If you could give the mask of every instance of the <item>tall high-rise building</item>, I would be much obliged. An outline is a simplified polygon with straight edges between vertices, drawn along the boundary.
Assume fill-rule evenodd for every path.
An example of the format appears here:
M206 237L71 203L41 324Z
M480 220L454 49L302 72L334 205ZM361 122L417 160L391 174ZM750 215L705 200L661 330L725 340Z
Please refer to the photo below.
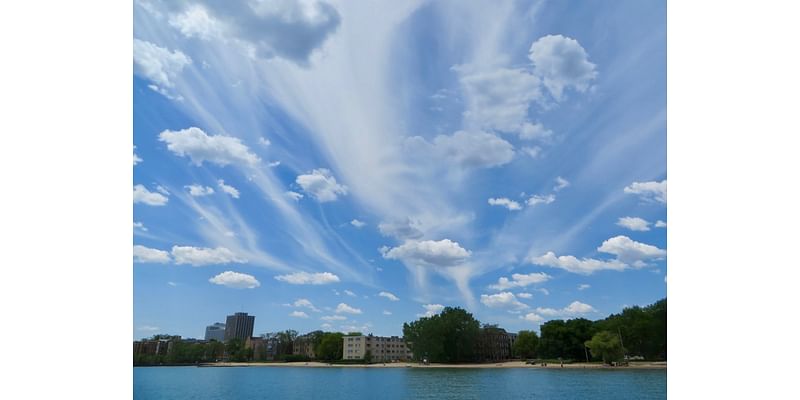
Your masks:
M251 337L253 333L255 316L249 315L243 312L238 312L233 315L229 315L226 319L224 340L226 341L235 338L243 340L243 341Z
M204 340L215 340L220 342L224 341L225 337L225 333L226 325L222 323L214 323L214 324L206 327L205 335Z

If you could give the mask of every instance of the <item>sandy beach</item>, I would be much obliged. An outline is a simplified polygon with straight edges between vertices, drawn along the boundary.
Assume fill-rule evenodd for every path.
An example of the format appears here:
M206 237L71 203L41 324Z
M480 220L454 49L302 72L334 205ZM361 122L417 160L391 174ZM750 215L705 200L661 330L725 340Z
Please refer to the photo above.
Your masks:
M252 363L247 363L225 362L209 364L202 364L203 367L296 367L319 368L518 368L541 369L650 369L667 369L667 362L630 362L629 366L619 367L613 367L607 366L597 363L580 363L564 364L563 367L558 363L548 363L547 366L538 365L528 365L523 361L509 361L508 362L477 364L433 364L425 365L417 363L380 363L364 365L365 364L330 364L322 362L298 362Z

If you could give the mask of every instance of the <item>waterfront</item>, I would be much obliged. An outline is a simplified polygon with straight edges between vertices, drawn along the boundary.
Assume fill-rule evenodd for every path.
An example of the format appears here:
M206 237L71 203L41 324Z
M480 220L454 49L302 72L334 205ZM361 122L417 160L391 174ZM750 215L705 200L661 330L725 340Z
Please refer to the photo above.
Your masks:
M283 399L306 398L343 399L510 399L514 398L565 399L666 399L666 369L639 370L571 369L526 369L522 368L498 369L437 368L433 369L409 368L271 368L232 367L226 368L165 367L137 368L133 369L134 399L149 400L217 399Z

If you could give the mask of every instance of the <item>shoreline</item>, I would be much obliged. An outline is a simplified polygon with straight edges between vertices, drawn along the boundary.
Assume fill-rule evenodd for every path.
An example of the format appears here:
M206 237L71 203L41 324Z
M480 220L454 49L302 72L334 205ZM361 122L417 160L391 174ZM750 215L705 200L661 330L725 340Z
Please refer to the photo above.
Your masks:
M596 363L574 363L561 365L557 363L550 363L546 366L538 365L528 365L523 361L511 361L495 363L477 364L433 364L425 365L412 362L364 364L330 364L322 362L311 361L307 362L226 362L199 364L193 366L202 367L289 367L312 368L419 368L423 369L432 368L486 369L503 369L514 368L537 369L591 369L614 370L649 369L667 369L667 362L630 362L629 366L612 367Z

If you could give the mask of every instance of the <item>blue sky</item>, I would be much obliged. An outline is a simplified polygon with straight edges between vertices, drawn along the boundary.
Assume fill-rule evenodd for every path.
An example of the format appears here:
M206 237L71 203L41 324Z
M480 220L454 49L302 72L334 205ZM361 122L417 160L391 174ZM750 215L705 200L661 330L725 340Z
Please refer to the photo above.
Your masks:
M362 331L385 335L401 335L403 323L448 305L465 307L484 323L496 323L511 331L534 329L549 319L580 317L598 319L632 304L646 305L666 295L666 5L661 1L554 2L351 2L281 1L242 3L207 1L138 1L134 8L134 338L163 332L201 338L206 326L238 310L256 315L255 333L286 329Z

